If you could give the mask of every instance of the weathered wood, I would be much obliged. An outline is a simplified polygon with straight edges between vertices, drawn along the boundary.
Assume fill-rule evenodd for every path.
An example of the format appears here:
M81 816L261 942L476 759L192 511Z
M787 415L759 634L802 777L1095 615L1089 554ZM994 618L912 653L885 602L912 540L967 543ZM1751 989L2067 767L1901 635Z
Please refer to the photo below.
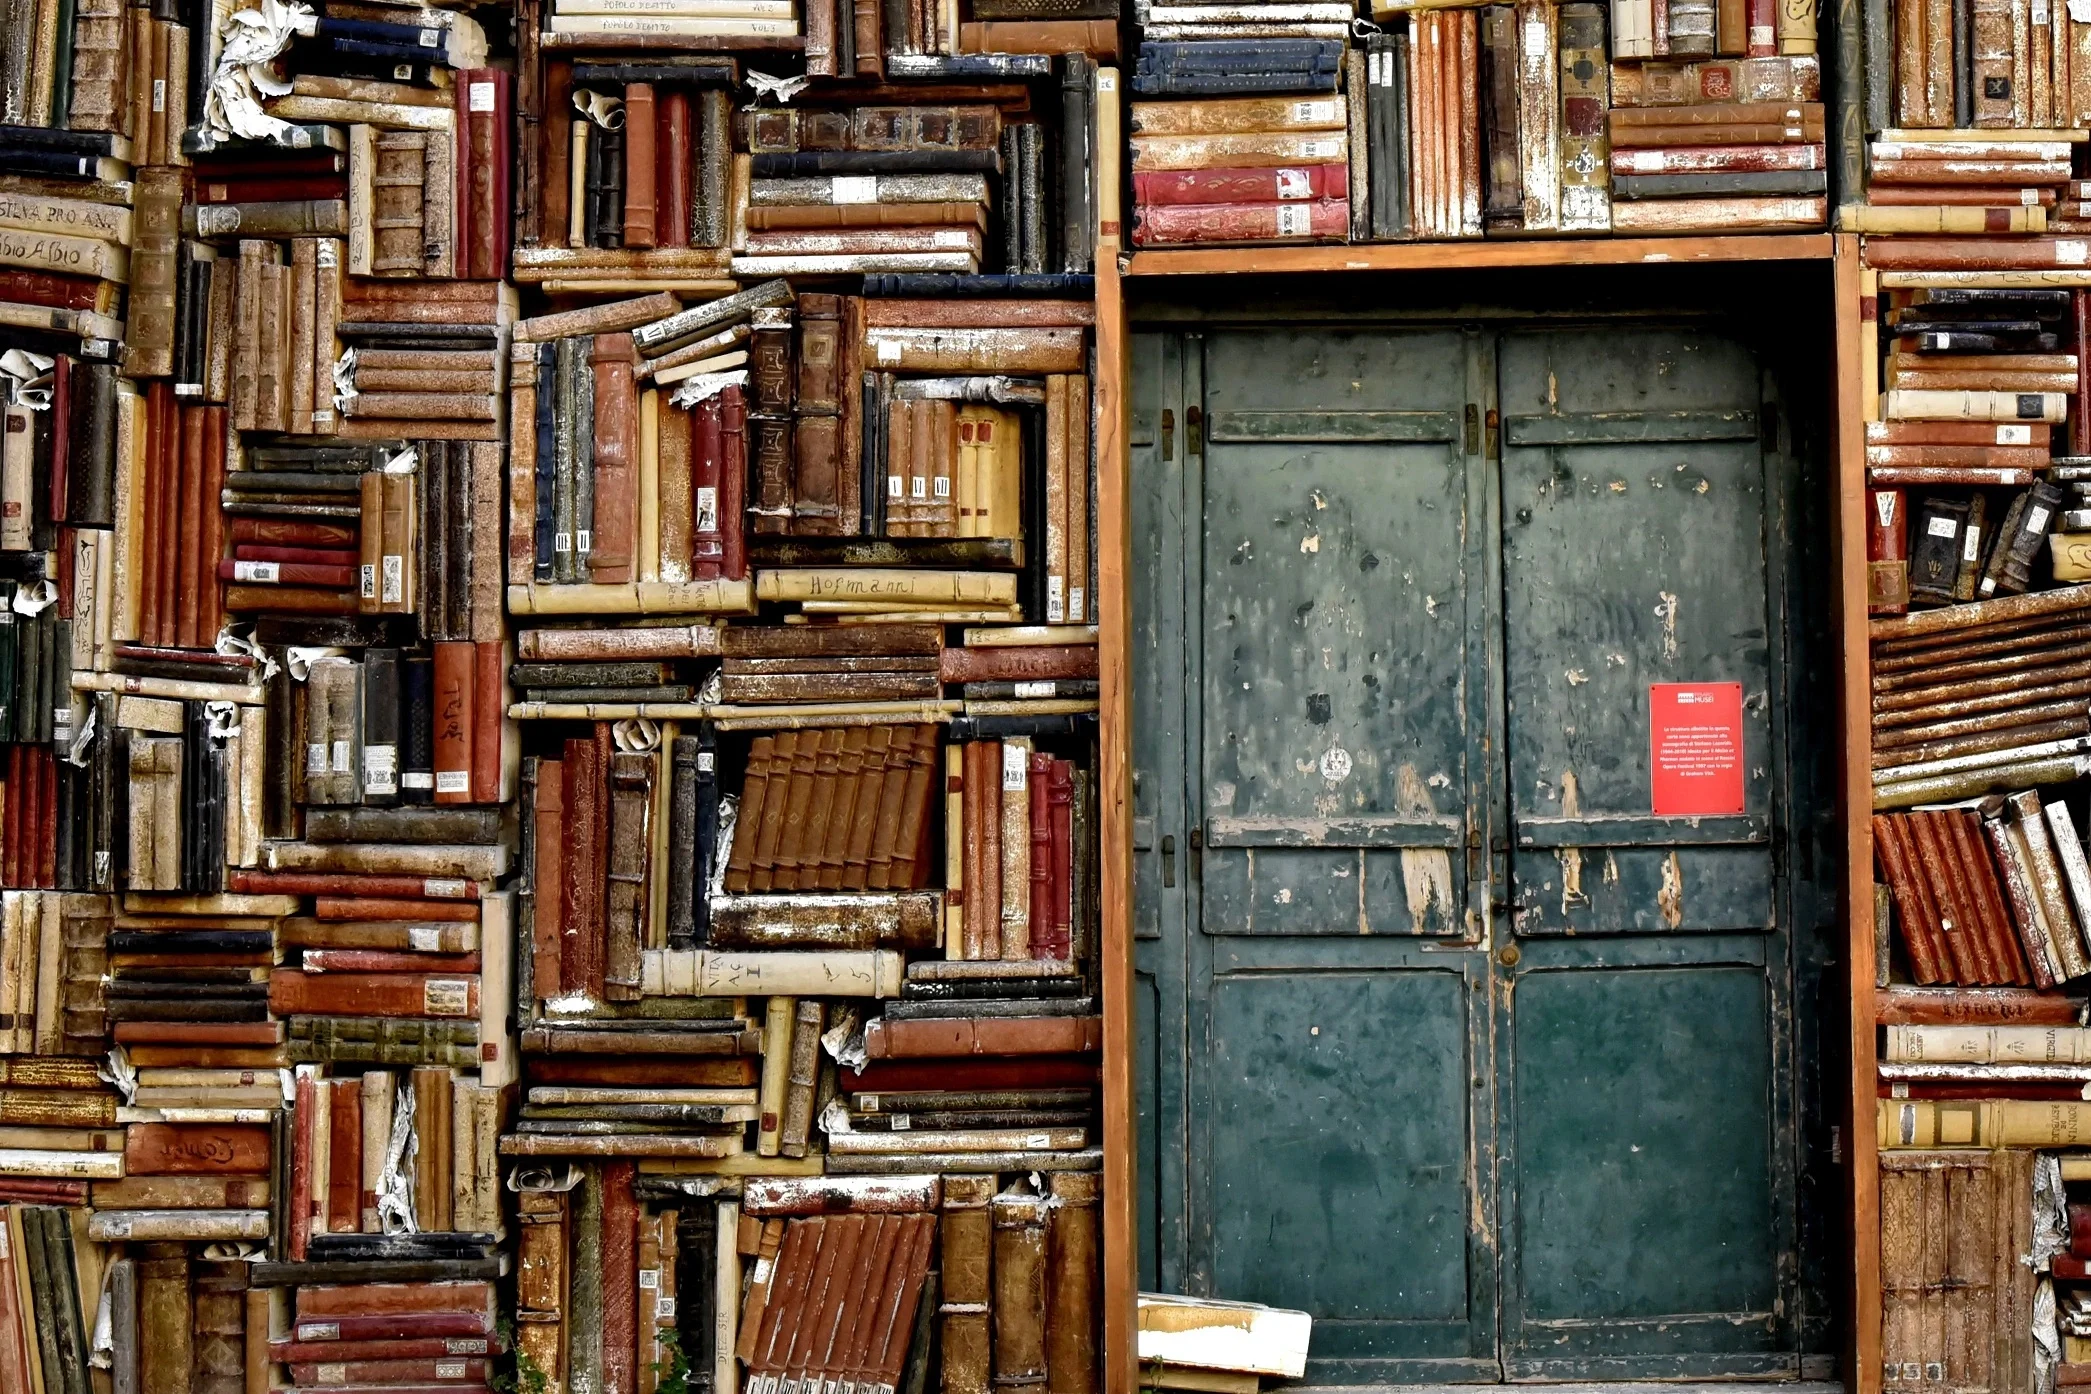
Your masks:
M1789 260L1827 260L1832 254L1832 237L1813 233L1729 236L1429 242L1317 247L1268 247L1138 252L1131 257L1127 274L1135 277L1213 274L1411 270L1434 271L1480 268L1743 262Z

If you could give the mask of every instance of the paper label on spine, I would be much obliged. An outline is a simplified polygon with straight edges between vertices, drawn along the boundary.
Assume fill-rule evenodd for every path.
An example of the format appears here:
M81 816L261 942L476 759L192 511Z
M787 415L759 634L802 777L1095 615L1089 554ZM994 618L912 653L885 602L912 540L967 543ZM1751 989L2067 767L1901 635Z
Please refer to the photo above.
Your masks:
M2091 242L2078 239L2061 239L2054 243L2054 257L2057 265L2083 265L2091 256Z
M766 1282L769 1278L773 1262L772 1258L758 1258L751 1271L751 1282L756 1285L760 1285Z
M1949 517L1935 516L1926 521L1926 534L1934 537L1949 538L1955 535L1958 525L1955 520Z
M1015 699L1042 699L1055 697L1058 685L1052 680L1017 681L1013 688Z
M2000 424L1996 430L1996 445L2016 445L2023 446L2032 444L2032 427L2022 424Z
M638 1272L638 1286L642 1291L653 1290L659 1288L660 1274L658 1269L645 1269Z
M868 204L877 202L877 176L836 176L832 184L834 204Z
M911 1117L906 1114L890 1115L889 1127L891 1131L911 1131Z
M400 780L402 789L425 790L433 788L433 776L431 771L406 771L401 774Z
M485 1338L452 1338L445 1341L446 1352L453 1355L483 1356L489 1353L489 1345Z
M917 476L910 479L910 493L913 499L922 500L927 498L927 491L928 481L926 477Z
M307 748L307 775L325 775L329 768L328 745L324 742L311 742Z
M671 1295L658 1295L655 1300L654 1313L657 1321L671 1321L676 1317L677 1309L677 1299Z
M467 1362L463 1360L448 1360L440 1359L435 1362L435 1377L440 1380L447 1379L462 1379L466 1376Z
M316 1372L319 1384L345 1384L347 1379L345 1363L323 1363L318 1365Z
M441 930L439 926L425 925L416 925L409 928L409 944L412 951L428 953L441 951Z
M1084 587L1074 586L1069 588L1068 597L1068 609L1070 622L1080 623L1085 621L1086 612L1085 607L1086 596Z
M1281 200L1293 200L1308 199L1312 197L1313 178L1309 170L1294 168L1280 168L1275 170L1276 197Z
M1553 45L1549 40L1548 26L1544 21L1534 19L1527 22L1524 27L1524 54L1529 59L1540 59L1551 58Z
M693 530L699 532L718 532L717 488L703 485L695 490L695 515Z
M339 1340L340 1334L339 1323L311 1323L299 1325L297 1329L297 1340L307 1342Z
M152 84L151 109L154 113L164 113L166 108L166 93L167 83L165 79L154 79Z
M903 482L901 477L897 475L889 475L887 481L889 498L900 498L904 496Z
M2044 533L2052 512L2046 506L2030 506L2024 518L2023 527L2026 532L2036 534Z
M490 82L474 82L469 85L468 100L468 108L470 112L493 112L495 108L495 85Z
M1302 152L1307 158L1321 160L1334 160L1342 157L1345 143L1341 138L1331 138L1308 141L1303 145Z
M330 239L319 239L315 251L317 268L330 270L339 268L339 259L338 244Z
M1003 767L1002 787L1006 791L1024 791L1027 787L1028 765L1028 752L1026 748L1015 744L1006 744L1002 747Z
M440 794L470 794L470 771L457 770L437 771L435 778L435 791Z
M403 602L404 557L399 554L385 554L382 559L382 577L379 599L382 604L398 604Z
M1275 207L1276 227L1275 235L1282 237L1295 237L1309 235L1312 225L1311 210L1308 206L1297 204L1280 204Z
M337 740L332 743L331 758L332 772L338 774L353 773L352 742L348 740Z
M391 744L374 744L363 747L363 780L366 790L373 793L390 793L396 790L397 748Z
M933 488L934 496L939 499L948 499L951 495L951 482L948 476L936 476L933 481Z
M1047 623L1057 624L1066 622L1064 588L1064 577L1049 575L1047 579L1047 594L1046 601Z
M378 595L377 584L377 566L369 564L362 564L359 569L359 596L363 599L376 599Z
M1979 557L1981 528L1972 525L1967 528L1963 542L1962 561L1971 563Z
M257 561L234 561L234 580L267 583L275 583L279 577L279 565L273 562Z
M1295 121L1301 124L1320 123L1331 123L1344 119L1343 110L1338 103L1331 101L1301 101L1293 104L1293 116Z
M464 898L468 889L468 883L460 878L424 878L424 889L423 893L426 898Z
M104 1221L107 1237L113 1239L126 1239L132 1234L132 1225L129 1218L121 1215L105 1214Z
M424 1013L433 1016L462 1016L468 1014L469 983L461 979L429 979L424 984Z

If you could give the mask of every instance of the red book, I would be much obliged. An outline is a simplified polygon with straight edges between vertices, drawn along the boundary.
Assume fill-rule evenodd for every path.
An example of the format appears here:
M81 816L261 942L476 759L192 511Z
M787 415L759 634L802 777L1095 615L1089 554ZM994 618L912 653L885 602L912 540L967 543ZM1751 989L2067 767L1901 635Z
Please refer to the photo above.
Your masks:
M1867 498L1868 613L1872 615L1906 614L1909 601L1907 565L1908 553L1908 510L1905 495L1901 489L1870 489Z
M420 898L449 901L475 901L479 897L476 883L459 879L397 875L315 872L277 872L233 868L227 872L228 888L242 893L393 898ZM350 916L319 915L323 918L417 918L477 920L477 907L466 906L458 914L446 910L397 915L362 914ZM369 901L350 902L368 905Z
M280 1363L432 1359L444 1357L483 1356L490 1354L494 1339L484 1334L452 1336L430 1336L411 1339L353 1340L330 1339L313 1341L271 1340L269 1350L271 1360ZM432 1317L426 1319L472 1322L477 1319L460 1314L456 1317ZM323 1328L330 1324L312 1323Z
M22 886L19 852L21 815L21 807L27 801L23 791L23 772L26 747L11 745L6 748L4 781L6 797L0 809L0 885L15 889Z
M1097 1086L1100 1066L1094 1056L1054 1056L994 1059L883 1060L868 1062L864 1070L841 1069L840 1088L848 1093L931 1090L990 1090Z
M199 179L196 184L196 203L215 204L294 200L342 200L348 197L348 180L338 175L323 174L310 177L209 179Z
M2050 441L2048 424L2035 422L1999 422L1897 421L1866 423L1865 442L1869 448L1877 446L1927 445L2047 449Z
M721 466L723 447L723 393L700 402L691 410L692 442L692 577L699 580L719 579L724 573L724 545L721 524Z
M1746 0L1746 58L1775 58L1778 53L1776 30L1776 0Z
M1867 190L1866 203L1872 206L1929 206L1934 205L1996 207L2051 206L2058 202L2053 188L2026 188L1983 186L1874 185Z
M328 1228L331 1232L354 1232L360 1229L362 1149L361 1090L359 1077L329 1081L331 1114L330 1125L332 1141L329 1173Z
M229 1023L140 1022L116 1022L113 1027L114 1040L128 1044L149 1044L168 1043L240 1046L272 1046L280 1043L283 1035L282 1023L271 1022Z
M484 1312L470 1311L408 1311L378 1315L335 1316L325 1320L296 1322L291 1341L309 1346L327 1343L351 1342L367 1346L447 1337L470 1345L470 1338L480 1338L483 1344L492 1328L491 1318ZM486 1353L481 1351L459 1350L458 1354ZM275 1356L279 1361L291 1357Z
M302 1261L307 1254L313 1219L312 1178L314 1155L314 1121L317 1115L318 1093L324 1082L301 1070L295 1080L291 1126L292 1155L286 1253L291 1261Z
M1052 872L1050 886L1050 917L1047 937L1042 946L1034 935L1034 944L1040 951L1040 956L1065 960L1072 957L1073 906L1072 901L1072 837L1073 765L1068 759L1052 759L1047 778L1047 801L1050 826L1050 852Z
M242 543L234 545L234 560L305 564L327 566L356 567L359 562L358 554L345 549L299 546L285 546Z
M344 1384L393 1386L410 1382L435 1384L448 1389L451 1385L485 1384L486 1362L482 1359L423 1359L305 1363L291 1365L293 1382L300 1387L320 1386L333 1387ZM607 1366L611 1354L606 1345L604 1359Z
M719 499L719 525L722 545L721 573L726 580L744 580L747 575L745 544L745 498L747 467L746 403L741 387L727 387L721 393L721 437Z
M335 896L321 894L315 900L314 917L319 920L352 922L373 921L451 923L476 923L479 917L477 904L449 900Z
M239 559L217 561L216 574L218 579L253 584L278 584L348 589L356 583L356 572L354 566Z
M1047 948L1050 937L1052 886L1051 834L1048 789L1053 757L1035 751L1029 756L1026 789L1029 805L1029 909L1028 942L1030 955L1035 958L1055 957Z
M1614 150L1609 162L1613 174L1797 171L1820 170L1826 167L1823 144L1795 144L1791 145L1732 145Z
M303 952L301 961L305 971L312 973L411 973L476 974L481 971L481 955L477 953L463 954L429 954L375 950L337 949L308 949Z
M70 471L66 466L69 459L69 432L71 409L71 375L72 359L66 354L55 355L52 370L50 459L53 463L49 478L49 512L53 521L63 522L67 517L67 481ZM70 587L60 584L60 596L63 603L69 594Z
M204 467L201 551L197 560L203 604L197 647L210 648L223 626L223 589L212 576L212 568L223 554L225 543L224 514L217 505L224 489L227 451L228 410L224 405L209 405L204 408Z
M479 1004L479 981L476 975L445 976L424 974L309 973L296 969L278 969L270 974L268 999L271 1013L282 1017L297 1014L431 1018L455 1018L476 1016Z
M534 903L541 908L533 917L532 963L536 997L554 996L562 983L561 963L567 863L564 842L568 834L565 810L565 762L547 758L539 761L532 811L535 846L535 870Z
M637 1246L638 1207L634 1194L635 1162L606 1160L601 1166L602 1192L602 1231L600 1245L602 1280L602 1388L608 1393L615 1390L628 1394L636 1388Z
M434 644L434 740L435 782L434 803L441 805L472 803L472 754L473 692L477 659L473 644L467 641L448 641Z
M663 249L687 247L691 199L690 112L688 91L678 87L665 88L659 100L660 109L656 185L657 207L655 223L656 244Z
M148 644L162 645L168 642L161 629L160 606L161 595L157 580L157 557L171 546L165 531L170 502L165 481L167 460L166 445L173 426L175 407L171 381L157 378L146 386L144 424L146 436L141 485L144 520L141 553L137 561L139 594L139 638Z
M470 802L493 805L502 801L503 732L508 694L503 642L473 643L475 665L470 764L471 777Z
M56 887L56 840L58 821L57 816L56 757L48 746L38 749L40 822L39 853L39 886L45 888Z
M272 182L331 174L345 177L348 166L346 155L324 151L294 152L286 152L261 158L211 157L196 159L193 164L197 183L242 179L262 180L265 188Z
M512 76L503 70L471 69L458 74L459 199L458 205L462 276L476 280L499 280L508 263L511 166L508 132L511 128Z
M2081 1257L2074 1254L2062 1254L2051 1257L2051 1273L2054 1278L2064 1280L2080 1280L2091 1279L2091 1258ZM2091 1365L2079 1364L2058 1366L2058 1383L2091 1384ZM2071 1380L2061 1379L2061 1371L2081 1371L2078 1378Z
M179 472L176 502L179 542L159 559L167 595L174 599L176 619L166 632L169 641L182 647L203 648L203 604L204 587L200 570L203 552L203 516L206 511L216 515L218 494L204 498L207 449L204 406L197 404L180 408Z
M1051 1055L1094 1052L1101 1049L1101 1017L1064 1017L934 1018L899 1020L883 1017L872 1019L865 1027L865 1050L868 1059L950 1059L954 1057Z
M1883 1081L1878 1084L1878 1097L1913 1100L2005 1099L2041 1102L2083 1101L2083 1086L2075 1084L2031 1083L1921 1082Z
M1136 205L1132 240L1136 246L1169 246L1258 241L1341 241L1349 232L1349 205L1346 199L1312 201L1182 205Z
M94 278L26 270L0 270L0 301L54 308L94 311L107 305L101 282Z
M18 1203L44 1205L77 1206L87 1204L90 1192L88 1183L26 1178L8 1178L0 1181L0 1203Z
M1347 164L1326 164L1301 167L1148 172L1133 174L1135 205L1237 204L1282 201L1293 202L1347 198L1348 177Z
M336 1286L302 1286L296 1289L296 1315L301 1326L311 1319L393 1319L406 1314L455 1313L482 1315L490 1321L494 1302L493 1285L485 1280L372 1283Z
M234 543L254 543L276 546L353 548L358 538L358 527L353 524L256 517L234 517L229 520L229 536Z
M1894 986L1876 991L1875 1019L1879 1025L2074 1025L2079 1023L2080 1002L2066 995L2021 987L1934 987Z

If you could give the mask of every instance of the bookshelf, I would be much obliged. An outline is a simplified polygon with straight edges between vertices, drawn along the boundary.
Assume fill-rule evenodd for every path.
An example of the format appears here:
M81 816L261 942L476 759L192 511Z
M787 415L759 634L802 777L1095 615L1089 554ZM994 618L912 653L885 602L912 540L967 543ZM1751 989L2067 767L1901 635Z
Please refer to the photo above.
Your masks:
M1135 252L1126 263L1125 274L1131 277L1256 273L1319 273L1676 264L1827 259L1832 255L1832 235L1821 233L1747 235L1397 243L1298 247L1269 247Z

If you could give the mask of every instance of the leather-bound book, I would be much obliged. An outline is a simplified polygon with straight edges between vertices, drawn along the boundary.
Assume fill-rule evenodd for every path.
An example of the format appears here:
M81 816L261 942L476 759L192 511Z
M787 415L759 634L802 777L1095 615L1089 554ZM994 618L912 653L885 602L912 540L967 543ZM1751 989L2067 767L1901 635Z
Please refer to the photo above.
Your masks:
M498 279L508 265L510 236L507 211L515 204L511 190L513 171L509 143L515 78L503 70L477 67L460 74L458 86L465 101L470 160L470 188L462 273L474 279Z
M787 1157L807 1156L820 1064L820 1039L824 1018L824 1002L815 998L804 998L797 1003L791 1044L790 1065L780 1127L780 1152Z
M594 503L591 548L588 559L588 578L598 583L621 584L631 581L637 510L637 400L634 377L637 356L629 334L595 335L592 351L594 394Z
M990 1206L993 1236L993 1386L1007 1388L1039 1383L1047 1378L1046 1325L1050 1273L1047 1251L1046 1221L1048 1208L1045 1198L1018 1187L1029 1184L1023 1182L994 1196Z
M371 143L371 258L366 275L419 276L424 264L423 213L427 134L419 131L378 131ZM359 151L352 149L352 162ZM358 271L352 260L351 272Z
M568 1221L571 1191L525 1186L518 1197L519 1229L517 1252L516 1341L518 1352L532 1360L558 1388L564 1388L567 1374L566 1315L568 1300Z
M942 1189L940 1251L941 1339L944 1388L951 1394L984 1394L989 1385L993 1351L990 1327L993 1263L993 1234L989 1212L996 1182L993 1176L954 1175L944 1178Z
M664 404L659 412L655 468L658 509L657 569L660 581L678 585L693 579L692 561L694 488L693 423L699 409L683 410ZM713 482L709 499L709 520L716 534L717 490ZM716 401L703 404L711 409L716 421Z
M719 505L721 544L721 576L728 580L745 580L748 574L745 539L747 528L746 494L748 471L747 410L742 388L730 385L719 394L721 431Z
M603 1370L603 1269L602 1234L604 1205L602 1163L586 1163L581 1183L574 1190L570 1225L572 1238L571 1265L567 1312L570 1380L573 1384L599 1389Z
M145 1244L135 1257L137 1302L138 1374L139 1394L180 1394L190 1388L192 1376L192 1329L190 1274L186 1248L180 1244Z
M1909 601L1909 534L1906 496L1901 489L1874 489L1868 491L1867 534L1868 550L1868 614L1887 615L1907 613Z
M437 804L460 804L472 802L474 691L477 665L475 647L468 642L445 642L434 645L433 749L435 765L434 800Z
M633 1193L634 1165L631 1161L607 1161L601 1164L601 1280L600 1309L602 1394L635 1394L637 1277L636 1260L638 1209Z
M2034 1302L2034 1278L2013 1257L2030 1238L2033 1219L2007 1200L2029 1185L2035 1155L2028 1151L1893 1151L1882 1151L1881 1204L1883 1307L1882 1356L1898 1368L1963 1360L1972 1378L1994 1388L2011 1387L2030 1372L2034 1358L2022 1321ZM1902 1381L1889 1381L1888 1388L1907 1388Z
M690 244L696 247L723 247L729 244L731 220L732 102L728 89L707 86L696 94L696 186L692 200Z
M362 694L363 707L362 794L365 804L389 804L398 797L400 703L399 654L395 649L370 649L364 654Z
M677 736L670 748L670 780L668 804L668 857L665 916L666 939L670 948L696 948L696 907L700 882L707 876L708 862L700 857L697 845L697 817L699 742L695 735Z
M203 1262L195 1265L192 1285L193 1365L192 1394L243 1394L246 1381L246 1264L238 1262Z
M473 643L475 670L472 725L471 798L475 804L505 803L511 796L519 750L506 716L510 695L505 679L509 653L505 641Z
M677 249L690 245L693 186L693 111L689 90L672 85L659 92L658 112L655 239L659 247Z
M608 779L609 813L605 875L605 991L610 1001L637 1000L639 990L640 952L647 928L648 825L653 799L654 757L651 752L619 751L611 755Z
M124 359L124 372L131 377L164 377L172 372L175 336L177 254L185 174L178 168L156 167L138 170Z
M625 126L625 191L623 227L623 245L628 248L649 249L656 245L656 195L658 116L655 89L650 83L634 82L626 84L624 98Z
M583 992L589 989L591 959L599 968L601 959L593 944L593 908L599 893L601 867L597 851L600 841L602 775L594 740L568 740L563 759L565 813L563 879L560 920L559 971L555 978L539 978L540 983L557 983L560 993ZM541 985L540 997L554 995Z

